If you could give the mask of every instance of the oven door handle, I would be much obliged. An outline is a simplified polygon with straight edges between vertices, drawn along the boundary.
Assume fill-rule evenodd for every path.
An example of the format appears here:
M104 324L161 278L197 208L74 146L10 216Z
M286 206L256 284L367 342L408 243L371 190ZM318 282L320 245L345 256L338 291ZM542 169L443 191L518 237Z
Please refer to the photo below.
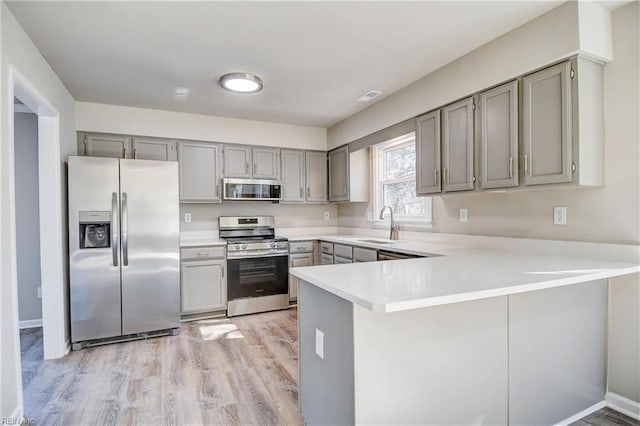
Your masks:
M227 256L228 260L234 260L251 259L255 258L274 257L287 257L289 253L272 253L266 252L268 253L260 253L262 254L257 253L249 255L245 254L237 255L235 255L231 253L227 253Z

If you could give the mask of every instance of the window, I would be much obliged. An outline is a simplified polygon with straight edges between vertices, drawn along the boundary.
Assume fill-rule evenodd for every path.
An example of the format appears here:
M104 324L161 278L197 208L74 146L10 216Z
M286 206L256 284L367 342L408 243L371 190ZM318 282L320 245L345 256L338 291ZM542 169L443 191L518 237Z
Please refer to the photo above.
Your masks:
M373 209L373 221L380 221L379 214L384 204L393 207L394 219L405 222L421 222L425 224L431 222L431 197L416 197L416 158L415 133L411 133L376 145L372 149L372 165L374 184L372 189Z

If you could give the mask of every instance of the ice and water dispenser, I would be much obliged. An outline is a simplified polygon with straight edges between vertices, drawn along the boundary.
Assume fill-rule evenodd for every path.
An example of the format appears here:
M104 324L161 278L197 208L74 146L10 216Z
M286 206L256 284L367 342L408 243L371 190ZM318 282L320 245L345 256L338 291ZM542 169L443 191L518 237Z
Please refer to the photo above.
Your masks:
M79 211L79 249L107 248L111 246L110 236L111 222L111 212L107 211Z

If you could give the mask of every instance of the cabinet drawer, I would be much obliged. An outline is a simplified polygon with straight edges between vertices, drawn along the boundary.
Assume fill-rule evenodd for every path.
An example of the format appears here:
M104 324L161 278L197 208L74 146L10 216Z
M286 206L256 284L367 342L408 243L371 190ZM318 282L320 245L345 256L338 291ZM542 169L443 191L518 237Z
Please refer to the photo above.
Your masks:
M334 263L333 259L333 255L322 254L321 257L321 263L322 265L326 265L333 264Z
M206 246L204 247L182 248L181 251L181 261L192 260L199 260L221 258L225 257L225 246Z
M313 241L305 241L303 242L290 242L289 245L289 251L291 254L298 253L312 253L313 251Z
M352 262L351 258L346 258L335 255L334 258L334 262L335 264L339 264L352 263Z
M294 267L311 266L313 265L313 255L311 254L295 254L290 256L290 267Z
M322 253L327 254L333 254L334 252L334 247L333 243L323 242L320 243L321 251Z
M360 248L356 246L353 250L353 258L355 262L366 262L377 261L377 250Z
M334 244L334 255L337 256L344 258L348 258L350 261L352 258L352 247L350 246L341 245L337 244Z

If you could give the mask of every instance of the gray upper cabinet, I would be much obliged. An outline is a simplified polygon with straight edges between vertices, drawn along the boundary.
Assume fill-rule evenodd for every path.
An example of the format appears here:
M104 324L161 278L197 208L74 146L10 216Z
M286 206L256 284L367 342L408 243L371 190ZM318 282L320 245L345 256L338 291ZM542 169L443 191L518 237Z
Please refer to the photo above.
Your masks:
M440 125L440 111L437 110L417 118L416 127L417 131L416 136L416 157L417 161L416 174L417 194L421 195L441 192L441 182L440 178L441 160L440 146L441 142Z
M479 94L478 119L479 167L480 187L484 189L518 186L518 81L516 80Z
M179 142L178 147L180 202L208 202L210 203L221 202L220 189L220 181L221 175L219 161L219 152L220 148L218 145L207 143L185 142Z
M282 184L282 202L290 202L327 203L327 156L325 152L281 149L282 174L281 182Z
M132 158L137 159L167 161L177 161L177 145L176 141L164 139L148 138L132 137Z
M281 149L282 177L281 181L282 187L282 202L305 202L305 153L301 150L295 150Z
M127 136L106 134L79 133L79 148L78 152L88 156L119 158L131 158L131 138Z
M224 151L223 156L224 160L223 173L224 177L239 178L272 179L278 179L280 166L279 161L280 150L278 148L260 147L255 147L240 145L224 145Z
M252 177L258 179L279 179L279 162L280 150L276 148L257 147L253 147L252 150L253 165L252 172Z
M324 152L310 151L306 151L305 156L306 194L306 202L327 202L327 182L328 178L327 159L327 154Z
M345 145L328 153L329 185L329 201L333 202L340 201L349 201L349 154L348 145Z
M224 160L223 173L225 177L246 178L251 178L251 146L231 145L224 145L224 150L223 154Z
M473 98L471 97L442 108L442 119L443 123L442 136L442 181L443 191L447 192L451 191L470 190L474 188L474 145Z
M523 171L523 184L529 185L572 182L572 160L571 67L570 62L565 62L523 77Z

